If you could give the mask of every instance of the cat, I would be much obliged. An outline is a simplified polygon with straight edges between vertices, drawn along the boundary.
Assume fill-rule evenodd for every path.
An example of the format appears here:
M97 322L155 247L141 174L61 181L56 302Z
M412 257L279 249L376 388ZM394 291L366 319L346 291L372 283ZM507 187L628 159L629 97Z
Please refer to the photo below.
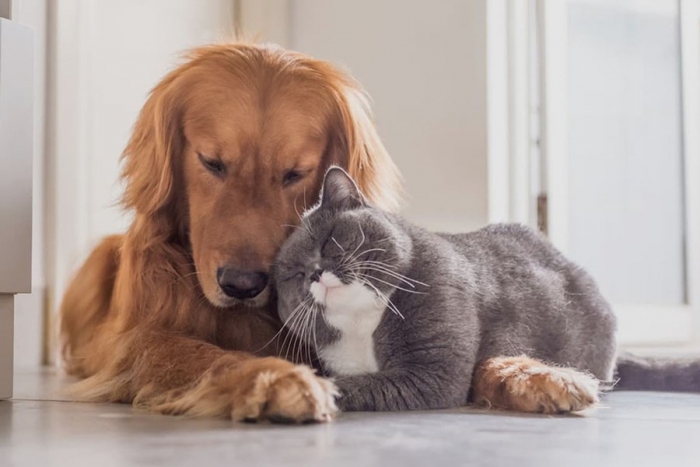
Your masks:
M370 206L350 176L339 167L327 170L318 204L303 215L301 225L282 246L273 267L280 318L300 344L312 347L324 374L333 377L340 394L337 402L340 409L374 411L435 409L462 406L471 401L502 408L551 413L582 410L598 402L599 383L612 381L616 355L614 314L592 278L583 269L567 259L539 232L517 224L495 224L467 234L434 234L399 217Z

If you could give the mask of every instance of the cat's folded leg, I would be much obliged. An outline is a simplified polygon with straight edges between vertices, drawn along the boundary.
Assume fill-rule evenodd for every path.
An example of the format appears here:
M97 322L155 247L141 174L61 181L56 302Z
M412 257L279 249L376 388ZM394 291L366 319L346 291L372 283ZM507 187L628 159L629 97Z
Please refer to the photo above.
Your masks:
M517 357L496 357L485 360L477 365L472 382L474 404L501 409L544 414L575 412L594 406L599 400L599 381L589 374L570 368L548 365L538 360L524 356Z
M455 407L466 405L467 401L470 374L456 375L446 378L442 372L428 371L421 368L415 368L411 370L394 370L368 374L341 377L334 380L341 394L336 403L342 411L386 411L435 409Z

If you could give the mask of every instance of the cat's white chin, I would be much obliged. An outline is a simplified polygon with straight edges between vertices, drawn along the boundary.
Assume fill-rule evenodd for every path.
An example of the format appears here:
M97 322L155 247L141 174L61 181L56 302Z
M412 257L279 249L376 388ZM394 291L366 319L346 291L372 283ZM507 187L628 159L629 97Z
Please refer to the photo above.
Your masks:
M312 283L310 287L310 292L316 303L325 306L327 305L327 300L331 294L334 294L336 290L342 288L344 285L337 276L327 271L322 273L318 281Z
M332 273L327 271L323 273L318 281L312 283L310 287L310 292L315 302L324 307L326 318L332 318L340 314L346 315L350 312L351 315L362 310L372 309L376 308L379 302L375 292L358 281L354 281L348 284L343 283L339 278Z
M386 308L373 290L358 281L345 284L330 272L324 272L319 280L311 285L310 291L316 303L322 305L325 322L340 333L338 340L319 350L319 354L325 365L337 375L359 374L377 372L379 367L374 352L373 334L377 327Z

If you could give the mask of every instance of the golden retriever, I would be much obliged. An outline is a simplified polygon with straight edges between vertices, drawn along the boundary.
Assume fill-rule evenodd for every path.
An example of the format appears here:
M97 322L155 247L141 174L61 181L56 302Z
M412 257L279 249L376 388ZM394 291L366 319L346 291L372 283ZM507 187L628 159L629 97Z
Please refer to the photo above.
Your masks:
M185 63L167 75L153 90L139 116L123 157L124 207L135 214L127 233L102 240L81 268L67 290L61 308L61 334L67 371L84 379L73 387L73 393L82 400L131 402L158 412L231 417L237 419L303 420L328 421L335 410L333 385L303 366L278 358L280 323L269 299L268 271L279 246L299 221L299 214L316 200L324 170L333 163L346 168L374 204L393 211L399 203L400 183L398 172L376 133L365 94L354 80L328 63L274 47L239 44L209 46L192 51Z

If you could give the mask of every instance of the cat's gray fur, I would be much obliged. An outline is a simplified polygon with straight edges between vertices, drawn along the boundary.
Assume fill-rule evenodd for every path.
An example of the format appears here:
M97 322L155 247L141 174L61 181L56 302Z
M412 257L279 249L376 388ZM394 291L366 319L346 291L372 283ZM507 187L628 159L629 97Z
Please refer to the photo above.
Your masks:
M402 317L387 308L373 335L374 349L379 372L355 375L333 375L341 392L340 407L345 410L400 410L440 408L464 405L467 401L473 370L477 362L492 357L525 355L555 364L569 366L588 372L602 381L612 381L616 354L614 314L592 279L585 271L558 252L544 236L529 228L517 225L493 225L468 234L438 234L429 232L399 217L368 206L354 183L342 169L332 167L326 175L319 207L304 217L301 226L282 247L274 268L279 297L278 309L281 317L298 337L320 350L340 337L338 331L327 324L321 311L308 320L289 320L291 314L309 295L309 276L316 267L333 272L346 284L359 274L390 298ZM382 268L356 270L340 264L352 253L359 255L372 249L361 259L386 264L389 269L409 278L409 282L402 282ZM313 328L311 333L303 323Z

